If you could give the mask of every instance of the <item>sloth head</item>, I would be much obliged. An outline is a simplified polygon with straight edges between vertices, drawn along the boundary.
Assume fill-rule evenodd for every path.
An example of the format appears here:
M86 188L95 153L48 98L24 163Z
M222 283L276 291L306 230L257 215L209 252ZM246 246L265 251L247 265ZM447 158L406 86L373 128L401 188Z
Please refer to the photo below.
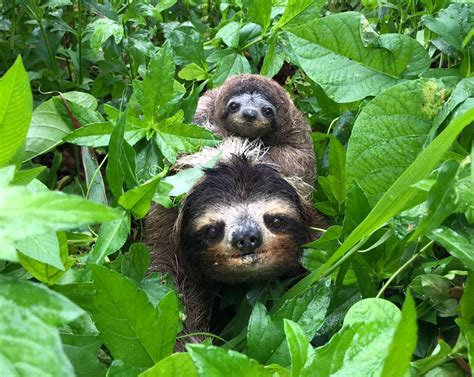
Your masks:
M312 218L312 211L302 200L292 185L282 178L278 172L268 165L251 163L242 157L234 157L232 161L225 164L221 163L216 168L207 170L204 179L195 186L185 200L180 214L179 237L181 249L187 258L212 280L233 283L268 279L290 273L297 269L301 251L300 246L310 240L309 226Z
M279 133L287 125L292 125L291 118L295 108L287 93L280 85L271 79L258 75L245 74L228 79L220 89L215 105L216 112L214 122L221 125L228 134L253 139L271 140L275 133Z

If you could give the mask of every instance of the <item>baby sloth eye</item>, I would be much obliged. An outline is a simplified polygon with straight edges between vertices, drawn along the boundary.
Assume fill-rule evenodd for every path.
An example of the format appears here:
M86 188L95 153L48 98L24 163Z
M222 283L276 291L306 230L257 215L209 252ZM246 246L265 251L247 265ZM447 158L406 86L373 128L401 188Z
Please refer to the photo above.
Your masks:
M239 104L235 102L231 102L228 107L230 111L234 112L239 111L237 110L241 107L240 106Z
M274 112L273 113L273 109L269 107L264 107L263 110L262 110L265 117L272 117Z

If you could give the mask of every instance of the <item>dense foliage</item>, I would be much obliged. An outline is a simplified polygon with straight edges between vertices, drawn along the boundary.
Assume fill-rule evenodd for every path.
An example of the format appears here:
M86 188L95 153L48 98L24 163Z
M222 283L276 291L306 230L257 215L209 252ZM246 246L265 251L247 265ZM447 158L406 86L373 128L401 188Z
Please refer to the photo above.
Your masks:
M0 375L5 376L257 376L466 376L474 365L474 127L474 5L468 1L422 0L385 1L255 0L143 0L139 1L65 0L11 0L0 6L0 157ZM222 83L231 75L245 72L262 73L281 82L311 123L319 170L313 205L334 224L319 239L306 247L302 263L309 272L296 280L269 282L228 290L214 310L219 322L204 344L188 345L186 353L172 353L185 313L169 277L147 272L151 255L143 243L142 222L153 201L166 206L176 206L202 172L192 168L172 177L166 176L177 155L220 143L217 137L191 123L199 94Z

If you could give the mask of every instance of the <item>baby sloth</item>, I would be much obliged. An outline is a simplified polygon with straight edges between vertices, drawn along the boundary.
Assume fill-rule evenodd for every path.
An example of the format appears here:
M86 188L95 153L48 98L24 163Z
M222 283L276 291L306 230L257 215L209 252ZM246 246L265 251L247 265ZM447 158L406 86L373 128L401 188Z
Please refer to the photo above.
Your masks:
M216 153L222 153L221 160L226 160L232 154L239 153L243 150L234 148L236 144L235 138L244 139L251 142L260 143L265 150L263 161L273 165L282 174L293 179L299 179L305 184L300 186L300 191L305 195L311 194L313 188L315 176L315 159L309 126L306 122L302 113L296 108L288 94L278 83L271 79L259 75L246 74L231 77L220 87L207 92L200 98L195 115L194 122L223 137L224 141L216 148L204 148L201 152L188 156L184 156L177 162L180 167L196 166L210 160Z
M231 284L270 279L275 277L294 274L298 269L301 252L300 246L313 238L309 227L315 219L314 211L291 184L272 166L264 163L253 162L242 156L234 156L225 162L221 162L214 168L206 170L204 176L188 194L179 210L155 206L146 220L146 242L153 251L152 271L171 272L187 310L187 316L184 328L185 333L208 331L207 317L210 304L210 292L217 281ZM187 341L198 341L198 337Z

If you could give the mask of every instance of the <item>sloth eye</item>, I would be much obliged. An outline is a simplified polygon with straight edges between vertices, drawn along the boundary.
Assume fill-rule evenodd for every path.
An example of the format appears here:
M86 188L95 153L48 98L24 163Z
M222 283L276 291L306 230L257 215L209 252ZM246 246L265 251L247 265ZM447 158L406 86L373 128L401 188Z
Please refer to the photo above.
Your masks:
M288 226L288 221L287 223L286 219L279 215L275 216L269 215L265 215L264 218L265 223L268 228L273 231L282 232L286 230Z
M214 226L211 226L207 229L206 234L207 238L211 240L215 239L219 236L219 232L220 233L218 228Z
M235 102L231 102L228 107L230 111L235 112L240 108L240 105L239 104Z
M264 106L263 111L264 116L268 117L272 117L274 112L273 113L273 109L269 107L265 107Z

